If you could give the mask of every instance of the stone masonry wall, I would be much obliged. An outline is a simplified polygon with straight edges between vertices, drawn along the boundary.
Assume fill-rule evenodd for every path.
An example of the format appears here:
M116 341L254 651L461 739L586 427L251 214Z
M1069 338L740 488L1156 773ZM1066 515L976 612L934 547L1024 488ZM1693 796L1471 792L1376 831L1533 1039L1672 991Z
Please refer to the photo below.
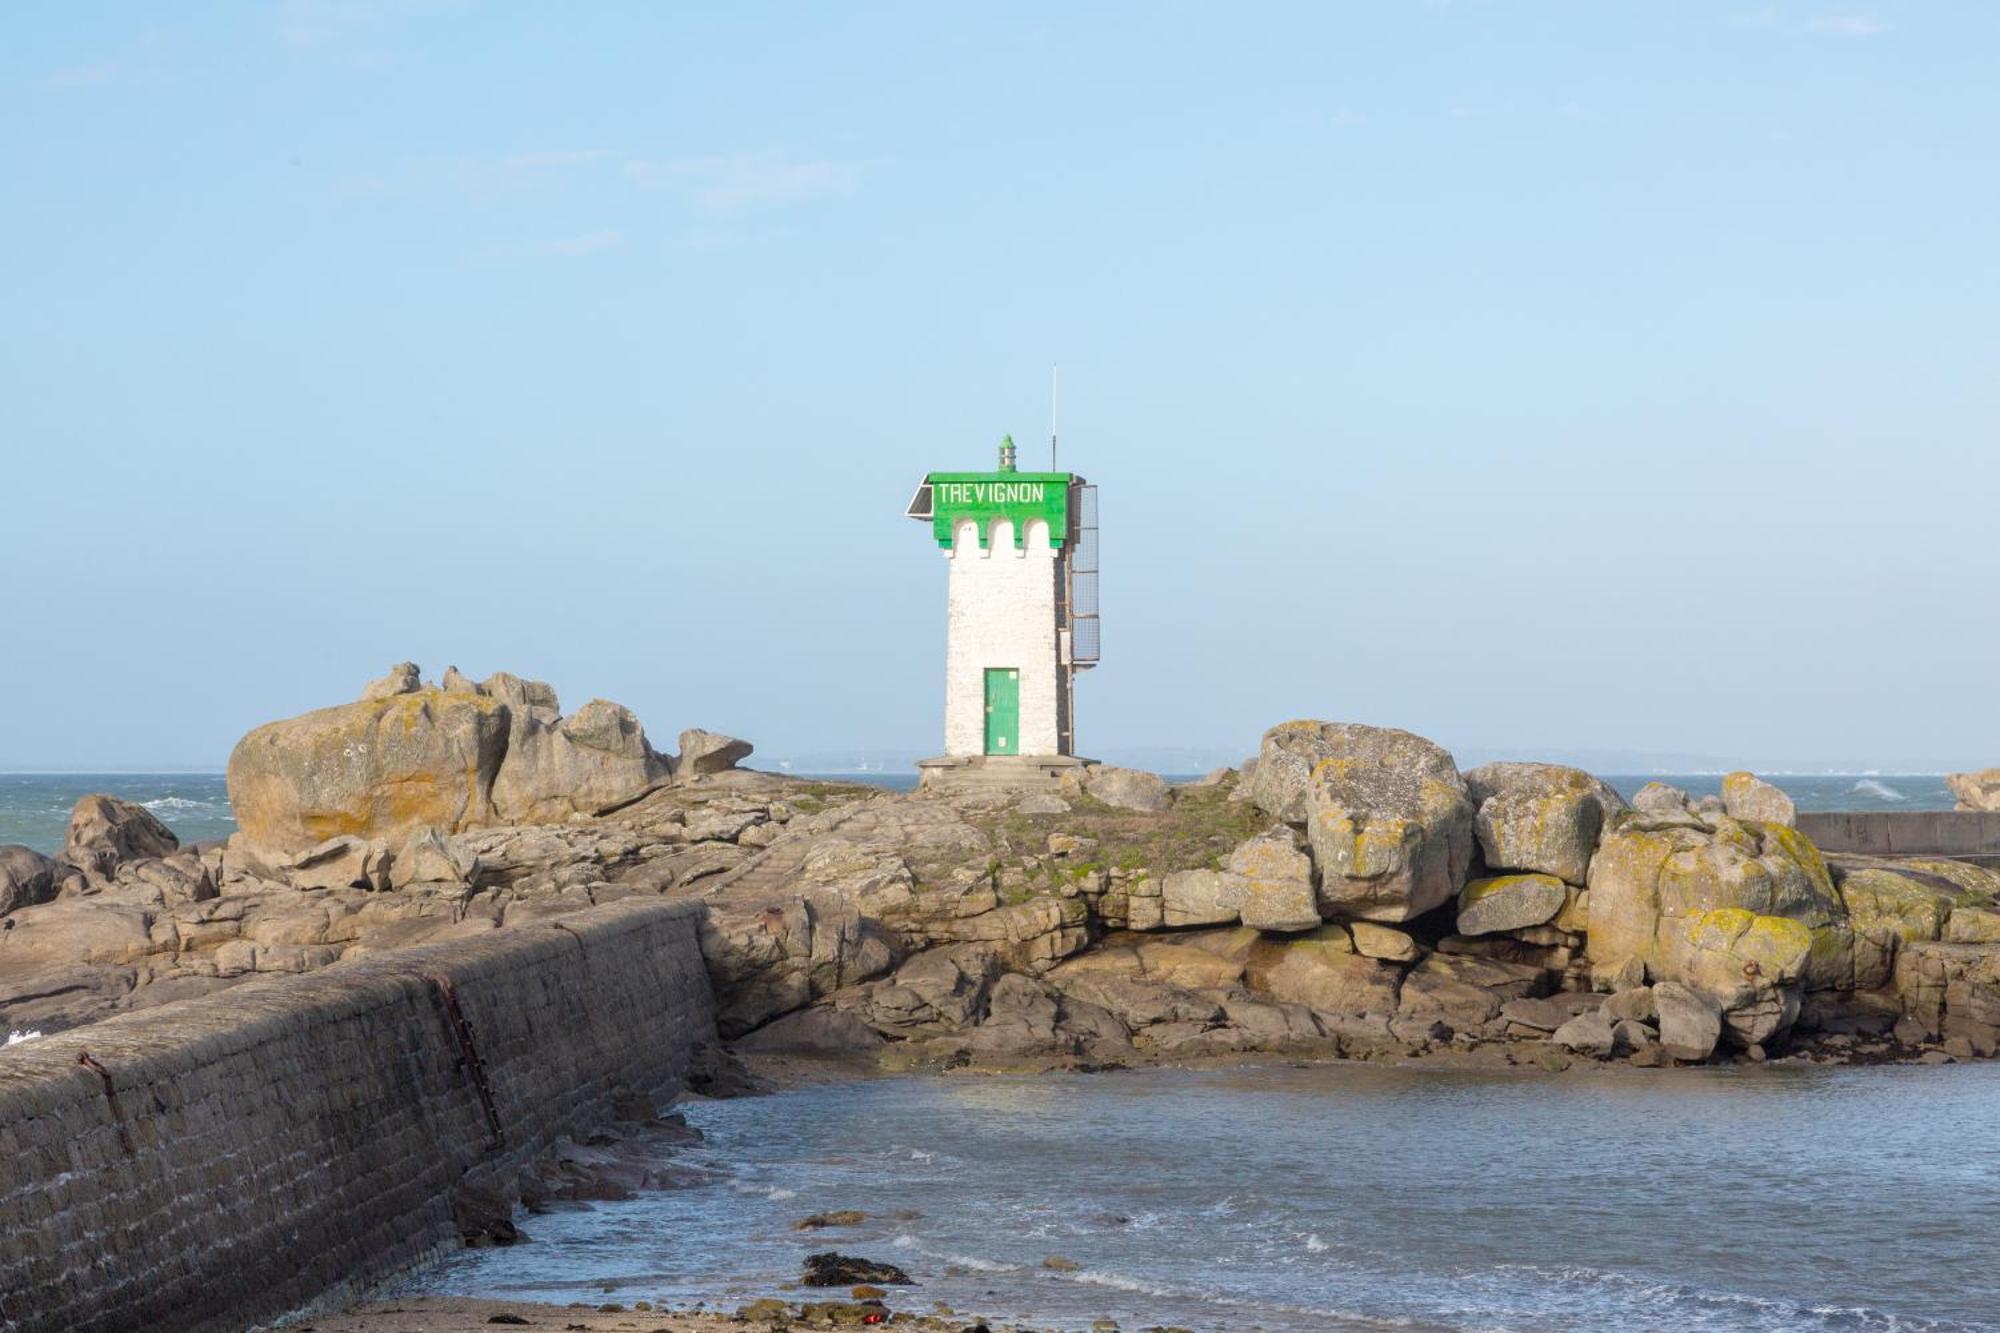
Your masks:
M548 923L394 952L304 976L255 981L203 999L130 1014L0 1051L0 1330L233 1329L350 1292L393 1273L456 1240L450 1195L462 1182L497 1187L557 1138L610 1120L612 1102L625 1093L658 1096L678 1087L697 1048L714 1039L713 1003L698 945L700 906L652 901L615 903ZM472 1029L494 1108L490 1119L447 1017L445 990L429 978L448 980Z
M1020 548L1015 547L1013 523L1002 519L993 523L987 547L980 547L975 523L960 523L948 559L946 755L982 755L985 749L985 671L989 668L1019 669L1020 732L1017 753L1024 755L1060 754L1059 703L1060 686L1056 616L1056 566L1061 554L1051 543L1046 522L1029 522Z

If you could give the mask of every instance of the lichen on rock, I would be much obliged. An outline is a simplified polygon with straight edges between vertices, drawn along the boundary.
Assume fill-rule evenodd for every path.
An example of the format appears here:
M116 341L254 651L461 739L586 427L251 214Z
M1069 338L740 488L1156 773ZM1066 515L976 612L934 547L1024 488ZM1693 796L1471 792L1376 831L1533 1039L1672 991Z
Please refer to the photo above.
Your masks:
M1475 830L1485 864L1494 871L1540 872L1572 884L1583 884L1606 817L1626 808L1626 803L1607 783L1581 770L1553 764L1527 763L1493 763L1472 770L1465 775L1470 796L1476 806Z
M1256 804L1274 817L1304 827L1318 877L1321 916L1393 922L1407 921L1449 900L1464 882L1472 858L1472 803L1449 753L1430 741L1405 731L1352 724L1298 721L1268 730L1252 779Z
M597 699L564 718L550 686L500 672L473 687L453 669L448 689L423 684L407 662L368 688L361 700L255 728L239 742L228 763L228 784L239 827L253 845L294 855L338 835L399 840L425 827L454 832L501 823L547 822L585 815L636 797L669 774L669 762L651 750L636 716L620 705Z

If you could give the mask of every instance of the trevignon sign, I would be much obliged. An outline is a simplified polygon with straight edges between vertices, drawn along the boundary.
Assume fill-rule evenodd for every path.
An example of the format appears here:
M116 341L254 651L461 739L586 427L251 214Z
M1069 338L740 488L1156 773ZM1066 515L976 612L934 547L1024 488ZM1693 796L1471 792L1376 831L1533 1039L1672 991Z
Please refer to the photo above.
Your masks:
M934 483L934 504L961 506L1028 504L1040 505L1045 499L1048 482L958 482Z
M924 481L930 492L930 514L935 538L940 546L949 549L958 525L967 521L977 523L981 547L988 543L991 524L1000 518L1012 522L1014 545L1024 545L1026 525L1037 519L1047 523L1052 544L1062 546L1068 534L1071 473L1030 473L1001 471L982 473L930 473Z

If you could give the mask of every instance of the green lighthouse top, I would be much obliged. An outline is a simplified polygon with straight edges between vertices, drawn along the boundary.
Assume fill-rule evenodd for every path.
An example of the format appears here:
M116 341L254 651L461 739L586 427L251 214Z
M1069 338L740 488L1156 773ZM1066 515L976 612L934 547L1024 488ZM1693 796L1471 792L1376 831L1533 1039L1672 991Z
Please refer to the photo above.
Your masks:
M1024 547L1027 523L1038 519L1047 523L1051 545L1062 547L1069 530L1069 494L1074 475L1066 472L1018 472L1013 441L1009 435L1001 440L998 470L990 472L935 472L927 475L906 512L911 519L930 519L936 543L950 550L957 525L968 520L976 524L980 548L988 546L991 523L999 519L1011 520L1015 547Z

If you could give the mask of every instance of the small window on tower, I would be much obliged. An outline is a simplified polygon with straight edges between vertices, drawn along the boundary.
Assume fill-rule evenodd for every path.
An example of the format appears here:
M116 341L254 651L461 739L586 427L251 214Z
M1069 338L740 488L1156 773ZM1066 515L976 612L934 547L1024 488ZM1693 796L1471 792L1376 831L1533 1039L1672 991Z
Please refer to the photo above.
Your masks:
M933 516L933 486L926 482L919 486L906 511L906 516L918 520L930 520Z

